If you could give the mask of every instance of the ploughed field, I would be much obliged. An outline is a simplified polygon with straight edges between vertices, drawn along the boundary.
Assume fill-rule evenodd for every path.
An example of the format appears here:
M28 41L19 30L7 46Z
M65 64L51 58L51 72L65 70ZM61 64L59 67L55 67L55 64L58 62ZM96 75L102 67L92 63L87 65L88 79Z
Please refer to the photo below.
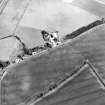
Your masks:
M72 79L60 87L57 91L53 92L47 96L38 101L37 102L36 95L38 99L39 98L40 98L40 93L46 93L49 88L52 84L56 84L56 87L63 83L67 79L64 78L69 77L70 78L75 70L80 70L81 65L83 65L83 62L88 59L89 62L91 63L102 78L104 81L105 75L104 77L105 71L105 25L100 25L82 34L76 38L69 40L62 45L58 47L45 51L20 63L10 67L6 68L7 72L7 74L6 74L1 82L1 92L0 90L1 98L1 105L104 105L105 103L105 87L100 84L99 82L93 74L90 66L88 65L84 67L82 71ZM65 80L63 82L63 77Z

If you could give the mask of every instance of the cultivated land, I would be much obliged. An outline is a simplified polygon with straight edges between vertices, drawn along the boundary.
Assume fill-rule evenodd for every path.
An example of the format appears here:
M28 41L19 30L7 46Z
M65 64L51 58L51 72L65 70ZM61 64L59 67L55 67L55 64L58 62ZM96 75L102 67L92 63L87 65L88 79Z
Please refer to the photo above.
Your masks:
M78 7L83 9L97 16L101 17L105 17L105 12L104 14L105 8L105 1L102 2L104 3L100 2L103 0L74 0L71 4ZM99 1L99 2L98 3L98 1Z
M17 23L19 23L18 28L17 26L16 32L15 34L19 36L23 42L27 45L28 48L31 48L43 43L42 37L40 31L44 29L51 32L56 30L59 31L59 36L62 37L65 35L70 33L83 26L85 26L94 21L98 19L99 19L99 17L86 11L82 9L67 3L63 2L63 0L52 0L54 1L48 0L35 0L31 2L24 15L22 19L21 17L22 15L25 7L27 3L30 0L9 0L9 1L3 12L0 16L0 38L4 36L7 36L13 33L13 32L16 27ZM18 44L14 38L10 38L0 41L0 50L1 48L0 55L0 59L6 61L12 53L12 52L17 45ZM78 17L81 17L79 20ZM20 20L20 24L19 22Z
M2 94L1 101L2 105L16 105L22 102L26 103L22 105L26 105L27 101L31 101L31 96L47 90L50 85L56 83L57 83L58 86L60 82L65 76L65 75L72 74L75 70L79 70L80 67L83 63L85 59L88 59L96 69L97 71L102 77L104 80L105 68L105 46L104 48L105 42L105 25L100 25L82 34L78 37L72 40L68 40L65 44L59 47L52 49L46 51L42 53L28 59L27 60L13 66L9 67L6 69L8 73L7 74L3 79L1 82L2 87L1 88L1 96ZM31 104L34 105L104 105L105 103L105 91L91 72L91 68L89 66L85 67L83 71L73 79L66 84L64 85L54 93L44 98L36 104Z

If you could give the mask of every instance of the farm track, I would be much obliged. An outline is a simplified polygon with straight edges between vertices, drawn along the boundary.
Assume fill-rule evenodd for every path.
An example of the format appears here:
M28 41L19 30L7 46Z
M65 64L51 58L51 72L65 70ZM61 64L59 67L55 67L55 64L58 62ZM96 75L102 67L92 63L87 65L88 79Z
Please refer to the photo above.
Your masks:
M31 96L35 93L39 93L44 91L48 86L54 83L55 83L63 78L65 74L72 74L74 70L78 69L81 65L85 59L88 59L93 65L97 70L97 72L101 75L103 79L105 78L104 74L105 70L105 46L104 48L105 42L105 25L101 25L92 29L87 32L83 33L82 35L63 45L57 48L52 49L38 56L29 58L29 59L17 65L7 68L8 73L7 74L3 79L1 82L2 86L1 90L2 100L1 99L2 104L0 105L16 105L22 102L26 102L27 104L27 100L31 100L30 96ZM88 67L68 83L63 86L57 91L55 93L48 96L43 99L34 105L104 105L105 103L105 91L100 85L96 79L92 74L90 71L90 67ZM29 86L25 89L23 89L24 85L25 85ZM27 81L24 81L25 77ZM22 84L25 83L27 84Z

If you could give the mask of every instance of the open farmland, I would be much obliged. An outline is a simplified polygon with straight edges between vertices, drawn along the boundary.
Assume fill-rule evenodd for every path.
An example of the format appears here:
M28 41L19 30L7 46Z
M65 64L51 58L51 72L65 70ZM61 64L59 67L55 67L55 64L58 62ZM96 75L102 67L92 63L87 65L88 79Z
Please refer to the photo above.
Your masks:
M102 77L104 80L105 69L104 64L105 66L105 35L104 37L105 31L105 25L101 25L94 28L82 34L78 37L72 40L70 40L63 45L53 49L48 50L42 53L28 59L27 60L13 66L7 68L8 73L7 74L3 79L1 82L2 87L1 88L1 94L2 96L1 101L2 105L17 105L22 102L24 102L25 103L21 105L28 105L27 102L31 102L32 97L33 99L33 103L36 101L32 96L44 91L47 90L50 85L54 83L58 83L59 86L59 81L63 78L68 74L72 74L75 70L79 69L85 59L88 59L96 69L97 71ZM91 68L88 66L78 75L70 81L55 92L48 96L47 96L35 104L30 104L33 105L104 105L105 103L105 91L97 80L91 72ZM26 88L23 87L25 86Z
M104 13L105 9L105 1L103 0L73 0L73 2L71 4L78 7L83 9L97 16L101 17L105 17L105 11Z
M16 30L15 35L19 36L21 39L26 45L29 48L35 47L35 46L43 44L43 40L40 31L44 29L44 30L51 31L51 32L56 30L60 32L59 33L60 38L61 38L67 34L69 34L76 30L77 29L83 26L85 26L94 21L100 18L97 16L89 12L71 4L66 3L61 0L31 0L33 1L29 3L29 7L27 9L24 14L23 13L25 7L29 0L9 0L9 1L3 12L0 16L0 38L4 36L8 36L8 35L12 34L18 23L18 26ZM11 55L13 50L17 47L18 43L17 42L14 38L7 38L9 39L1 40L0 43L0 50L1 48L0 55L0 59L4 61L8 60L9 56ZM23 14L23 17L21 19L22 14ZM82 17L80 18L78 20L78 17Z
M16 64L10 65L5 69L4 77L1 79L2 74L0 71L0 105L105 105L105 20L101 18L101 23L94 24L88 25L92 22L96 20L100 21L99 18L105 17L105 4L104 0L74 0L71 2L66 2L69 0L32 0L27 7L28 0L6 0L9 2L5 6L6 6L2 12L0 16L0 38L14 33L19 36L22 41L26 44L27 48L32 48L38 45L42 45L44 42L41 34L41 30L46 30L50 32L59 31L60 38L65 39L62 45L52 48L30 57ZM9 60L10 56L13 55L19 51L17 48L20 43L12 37L0 41L0 60L6 61ZM26 11L23 10L26 8ZM13 50L16 49L16 51Z

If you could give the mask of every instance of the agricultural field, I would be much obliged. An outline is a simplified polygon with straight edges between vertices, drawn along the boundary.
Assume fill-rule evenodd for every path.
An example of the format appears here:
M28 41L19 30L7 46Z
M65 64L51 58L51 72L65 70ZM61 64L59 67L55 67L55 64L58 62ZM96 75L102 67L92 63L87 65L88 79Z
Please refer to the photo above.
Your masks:
M59 35L61 39L65 38L60 45L53 48L49 48L40 52L35 55L30 56L18 63L11 64L7 67L2 70L4 72L3 75L0 69L0 105L105 105L105 18L105 5L103 0L8 0L0 1L0 3L4 3L4 5L0 5L0 22L0 38L10 35L17 35L25 44L29 49L38 46L43 45L44 43L41 32L43 30L50 32L58 31ZM0 41L0 61L7 61L11 58L9 57L21 52L18 48L19 44L20 44L18 40L13 37L9 37Z
M88 59L88 60L91 64L96 70L96 71L101 77L103 81L104 81L104 71L105 59L104 57L105 53L104 49L105 37L104 35L105 31L105 25L100 25L82 34L76 38L72 40L73 41L69 40L59 47L44 51L44 52L39 54L24 61L19 64L14 65L7 68L7 75L5 76L1 82L2 86L1 90L2 100L3 101L1 101L3 105L17 105L22 102L25 103L21 105L25 105L29 103L31 103L29 105L60 105L104 105L105 103L105 89L104 82L103 83L98 80L92 71L92 70L91 66L87 65L88 66L84 67L82 71L72 79L63 85L56 91L41 99L40 101L36 102L36 97L42 92L43 94L43 92L47 93L47 91L51 85L56 83L57 87L58 86L63 83L66 79L66 76L70 78L75 70L79 70L84 61Z

